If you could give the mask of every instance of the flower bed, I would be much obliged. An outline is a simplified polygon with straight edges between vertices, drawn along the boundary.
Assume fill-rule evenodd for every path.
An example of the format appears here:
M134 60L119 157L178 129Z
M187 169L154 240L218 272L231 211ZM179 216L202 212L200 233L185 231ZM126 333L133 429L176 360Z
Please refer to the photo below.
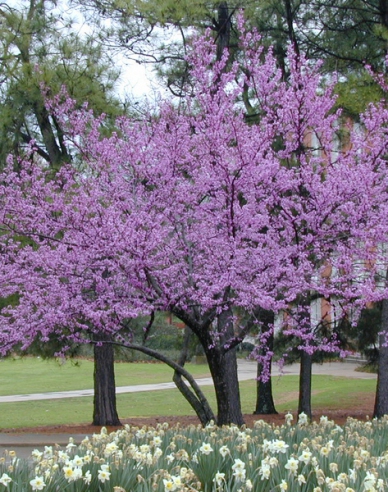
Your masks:
M252 429L231 426L222 428L210 425L205 428L198 426L182 427L163 424L154 427L129 427L108 434L105 429L89 438L85 438L78 447L71 439L65 449L49 447L33 452L30 460L20 460L14 451L8 451L0 464L0 490L19 491L42 490L47 491L139 491L150 492L183 491L248 492L253 491L352 492L375 491L382 492L388 490L388 418L364 422L350 418L342 428L323 416L319 423L308 424L303 414L299 416L299 421L294 426L292 414L287 414L284 425L276 426L258 420Z

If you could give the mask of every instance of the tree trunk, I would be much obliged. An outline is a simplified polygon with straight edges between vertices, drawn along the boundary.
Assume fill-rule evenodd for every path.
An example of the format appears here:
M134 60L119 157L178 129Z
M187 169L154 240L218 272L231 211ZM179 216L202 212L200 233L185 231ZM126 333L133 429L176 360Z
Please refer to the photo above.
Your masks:
M312 416L311 405L311 399L312 377L312 356L303 350L301 352L300 370L299 389L299 396L298 415L303 412L308 416L310 421Z
M201 421L201 423L205 425L212 420L216 420L208 402L192 375L185 370L182 366L160 353L142 345L121 343L113 341L107 342L110 344L142 352L166 364L174 370L175 374L178 378L178 388L186 399L196 412ZM193 391L191 391L188 386L184 383L182 378L186 379ZM181 391L181 383L185 386L186 390ZM196 409L200 409L199 413Z
M224 353L217 348L210 348L204 347L210 371L212 375L217 403L217 425L221 426L224 425L235 424L239 426L243 425L244 423L241 407L237 367L237 362L236 349L232 349Z
M277 414L274 403L272 389L271 369L272 363L272 355L269 364L269 379L266 381L262 381L260 377L262 373L263 365L258 362L257 369L257 392L256 407L254 413L255 415L260 414ZM261 355L264 355L269 352L273 352L274 336L273 331L274 317L274 313L270 311L262 311L260 318L263 323L262 328L262 334L268 334L265 346L261 350Z
M195 411L203 426L216 419L207 400L201 398L196 394L192 392L183 379L182 374L176 370L174 372L173 381L178 389ZM185 365L188 355L189 345L193 332L185 325L184 340L180 356L178 362L179 366L183 367Z
M244 424L241 407L237 367L237 355L236 346L230 347L236 341L233 322L233 313L231 308L223 310L219 315L208 313L204 315L197 313L193 316L185 311L178 309L174 309L174 313L196 334L203 348L213 380L217 403L217 425L226 425L234 423L239 426Z
M275 414L279 414L276 410L273 398L272 385L271 368L268 381L263 382L260 378L261 373L262 369L260 364L258 364L258 368L257 375L258 379L257 384L257 395L256 406L255 410L252 414L258 415L263 414L268 415Z
M35 101L33 105L33 110L41 132L44 144L50 159L50 166L57 172L68 157L68 156L65 146L62 151L56 140L54 131L50 121L49 113L45 107L43 100L41 101Z
M383 345L387 343L388 329L388 299L384 299L382 303L381 326L381 333L379 336L379 348L378 369L378 373L376 393L374 412L373 417L380 418L388 413L388 347Z
M233 340L234 336L233 314L231 309L226 309L217 317L217 331L211 340L211 334L207 331L203 339L198 335L205 352L210 371L212 375L217 403L217 426L233 424L240 426L244 424L241 406L237 367L237 352L236 348L228 349L227 345L230 340Z
M118 415L116 407L115 378L114 371L114 349L112 343L103 343L113 341L109 335L99 334L95 334L93 338L95 343L94 348L94 398L93 421L93 425L100 425L104 426L109 425L121 425Z
M217 45L217 52L216 54L218 62L222 57L225 49L228 49L230 44L231 20L227 2L220 2L218 9L218 18L216 23L217 39L216 37Z

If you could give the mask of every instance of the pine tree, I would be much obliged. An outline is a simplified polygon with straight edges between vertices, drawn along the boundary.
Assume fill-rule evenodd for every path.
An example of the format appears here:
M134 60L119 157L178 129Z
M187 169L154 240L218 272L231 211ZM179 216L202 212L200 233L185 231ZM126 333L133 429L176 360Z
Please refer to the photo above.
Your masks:
M113 90L118 74L112 67L108 54L93 39L93 35L78 35L75 30L72 19L66 17L66 13L60 10L61 4L56 8L47 1L34 0L18 7L11 7L5 3L0 6L0 76L2 81L0 95L0 162L3 166L8 153L23 155L24 149L33 141L35 152L55 169L72 158L71 151L64 146L63 135L59 124L45 106L42 92L46 86L53 94L58 92L62 85L66 85L68 92L82 104L87 102L97 113L105 112L115 117L122 112L118 98L114 96Z

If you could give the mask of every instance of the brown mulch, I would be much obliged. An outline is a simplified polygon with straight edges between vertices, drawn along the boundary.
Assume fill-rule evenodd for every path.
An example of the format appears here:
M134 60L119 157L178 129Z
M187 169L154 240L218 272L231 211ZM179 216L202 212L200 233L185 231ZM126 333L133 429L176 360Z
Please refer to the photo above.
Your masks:
M373 402L371 398L360 393L357 397L355 405L350 408L332 409L318 408L313 408L313 421L319 421L320 417L324 415L339 425L343 425L349 416L361 420L365 420L372 418L373 410ZM88 424L80 424L78 425L60 425L29 428L7 429L1 429L1 432L10 433L41 433L47 434L68 433L69 435L80 434L91 434L100 432L101 426L95 426ZM199 424L199 419L195 416L161 416L159 417L138 417L121 419L122 424L129 424L132 426L155 426L158 424L166 422L172 426L179 424L182 427ZM280 425L285 422L285 413L280 413L276 415L256 415L248 414L244 415L245 422L248 427L252 427L254 422L261 419L269 423ZM119 429L121 427L108 427L109 432ZM294 419L296 419L296 412L294 412Z

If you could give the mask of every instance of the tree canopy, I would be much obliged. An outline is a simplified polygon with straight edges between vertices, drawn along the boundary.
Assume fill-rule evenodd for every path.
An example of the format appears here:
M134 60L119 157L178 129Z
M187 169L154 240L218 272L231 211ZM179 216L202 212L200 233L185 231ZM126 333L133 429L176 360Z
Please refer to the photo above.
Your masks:
M105 118L81 107L63 92L45 105L61 125L68 146L76 147L84 166L64 165L53 179L47 179L48 170L37 158L20 163L21 171L8 170L2 177L2 289L5 294L19 293L19 303L1 310L1 349L3 353L17 344L27 347L38 335L43 342L52 335L86 342L91 334L119 335L125 319L159 310L170 310L190 327L201 340L216 387L219 423L242 423L234 349L252 326L258 323L258 309L279 311L312 291L341 300L344 306L362 304L382 294L376 283L383 262L378 245L385 237L384 206L387 192L385 167L387 110L383 101L360 116L364 130L348 127L348 147L343 149L336 144L338 112L334 112L333 86L324 86L318 68L290 47L287 60L291 74L286 81L273 53L262 46L259 35L246 31L240 23L243 58L226 72L227 52L219 61L213 41L208 37L197 38L190 56L191 78L194 89L179 107L166 101L156 115L147 114L144 118L121 118L116 121L116 131L108 137L101 131ZM335 349L337 343L329 337L316 336L314 328L289 320L288 329L306 352ZM247 92L259 116L259 124L252 125L247 121L242 98ZM32 245L20 247L18 237L28 237ZM243 323L236 316L235 307L247 313ZM332 275L323 275L329 265Z

